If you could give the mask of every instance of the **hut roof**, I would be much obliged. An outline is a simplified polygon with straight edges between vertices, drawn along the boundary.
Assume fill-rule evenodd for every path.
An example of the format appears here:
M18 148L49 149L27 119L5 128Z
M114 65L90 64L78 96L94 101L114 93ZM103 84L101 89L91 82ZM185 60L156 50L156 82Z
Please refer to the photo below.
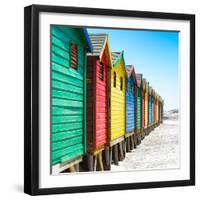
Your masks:
M100 56L102 51L103 51L107 37L108 35L104 33L100 33L96 34L89 34L89 36L92 46L92 51L91 53L87 53L87 55Z
M146 89L149 93L149 83L146 79Z
M113 52L111 53L112 57L113 64L115 64L121 54L121 52Z
M155 92L153 88L152 89L152 96L155 96Z
M144 77L142 80L143 90L146 90L146 79Z
M142 74L136 74L137 81L138 87L141 87L142 85Z
M152 92L152 88L153 87L149 86L149 91Z
M159 93L155 92L155 97L158 101L158 94Z
M133 65L126 65L125 67L127 74L128 76L129 74L129 72L132 66Z
M149 94L152 95L153 95L153 90L151 86L149 86Z
M125 61L124 58L124 51L120 51L122 52L113 52L111 53L112 59L112 63L114 68L116 68L116 67L120 60L122 60L123 64L123 69L126 77Z
M85 37L87 45L88 45L88 48L89 52L92 52L92 48L93 50L92 46L91 39L90 41L89 35L86 28L81 29L83 30L83 33Z
M127 74L128 79L132 74L135 83L136 85L137 86L138 86L137 81L135 70L133 65L126 65L125 67Z

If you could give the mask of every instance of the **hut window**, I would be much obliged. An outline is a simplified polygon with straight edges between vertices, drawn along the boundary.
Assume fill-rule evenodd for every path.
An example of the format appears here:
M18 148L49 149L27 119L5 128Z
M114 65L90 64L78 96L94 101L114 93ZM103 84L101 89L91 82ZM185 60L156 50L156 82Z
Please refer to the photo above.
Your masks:
M99 72L99 76L100 80L102 80L103 82L104 78L104 66L102 62L100 62Z
M78 48L76 44L75 43L71 43L70 46L70 59L71 65L70 63L71 68L76 69L78 68Z
M123 90L123 79L124 78L120 77L120 90Z
M114 72L114 76L113 80L114 82L113 81L113 86L116 87L116 72Z

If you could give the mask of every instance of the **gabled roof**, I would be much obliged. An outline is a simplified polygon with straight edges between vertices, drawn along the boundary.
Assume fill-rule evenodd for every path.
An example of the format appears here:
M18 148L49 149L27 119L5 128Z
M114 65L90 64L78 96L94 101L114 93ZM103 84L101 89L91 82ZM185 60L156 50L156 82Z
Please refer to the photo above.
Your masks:
M149 86L149 93L151 96L153 91L151 86Z
M155 96L155 92L153 88L152 89L152 96Z
M158 94L159 93L155 92L155 99L158 100Z
M160 95L158 95L158 99L161 104L164 104L164 101Z
M133 65L126 65L125 67L127 74L128 79L132 74L132 76L136 85L137 86L138 86L137 81L135 70Z
M120 60L121 60L121 58L124 65L124 69L125 67L124 52L125 51L120 51L122 52L113 52L111 53L112 57L113 68L114 67L115 68Z
M89 36L92 46L93 50L91 51L93 52L87 53L87 56L98 56L101 61L105 48L107 47L106 56L110 66L114 65L112 63L111 53L109 43L108 34L103 33L99 33L97 34L89 34Z
M92 52L92 46L88 33L86 28L84 28L82 29L86 40L86 42L88 46L88 51L91 52Z
M129 76L129 72L132 66L133 65L126 65L125 67L127 74L128 78Z
M124 51L121 52L112 52L111 54L112 58L113 68L117 68L116 67L120 60L122 60L124 68L123 66L123 69L126 77L125 61L124 58Z
M136 74L137 81L138 87L142 87L142 76L144 75L140 74Z
M142 80L143 90L146 90L146 79L144 77Z
M106 42L107 34L101 33L97 33L99 34L89 34L89 36L92 46L92 52L87 54L87 55L100 56L102 51L103 51L104 47Z
M112 59L113 65L115 64L119 57L121 53L122 52L112 52L111 55L112 55Z
M149 83L146 79L146 91L148 87L148 93L149 91Z

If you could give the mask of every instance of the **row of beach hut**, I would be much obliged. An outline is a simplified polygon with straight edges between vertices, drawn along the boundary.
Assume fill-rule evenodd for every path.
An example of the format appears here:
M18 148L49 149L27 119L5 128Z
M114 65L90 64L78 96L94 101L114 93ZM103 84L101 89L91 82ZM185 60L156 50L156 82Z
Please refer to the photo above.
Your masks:
M75 28L58 25L51 25L51 125L51 157L52 173L70 172L83 171L110 170L112 164L117 164L125 158L126 154L141 143L142 139L163 121L163 107L164 103L162 99L149 84L142 74L136 74L135 70L133 65L125 65L124 55L124 51L118 52L111 52L109 44L109 39L107 34L88 34L86 29L82 28Z

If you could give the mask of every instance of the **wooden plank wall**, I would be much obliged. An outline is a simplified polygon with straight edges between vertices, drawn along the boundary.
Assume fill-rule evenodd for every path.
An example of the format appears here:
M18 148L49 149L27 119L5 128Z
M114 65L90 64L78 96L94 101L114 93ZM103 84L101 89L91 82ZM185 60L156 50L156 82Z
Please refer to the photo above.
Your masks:
M148 118L149 124L150 126L152 123L152 97L153 96L149 95L149 104L148 108L150 109L148 109L149 111L148 115L149 113L149 120Z
M154 96L152 96L152 124L154 124Z
M145 126L145 93L143 90L142 95L142 128L146 127Z
M96 122L95 128L96 126L95 135L95 140L96 147L94 148L98 149L102 147L102 145L105 145L107 141L108 133L108 128L107 123L108 119L108 115L107 110L108 112L107 98L108 100L107 93L107 70L108 72L107 66L108 64L107 63L105 51L104 52L102 57L103 69L103 80L100 79L100 65L98 60L97 59L96 66L96 75L95 73L96 78L95 99L96 97L95 106L95 117L96 119L95 124Z
M96 59L97 61L98 57L91 56L87 56L87 95L87 134L87 151L92 153L95 148L95 122L94 124L95 116L95 75Z
M137 121L136 125L137 130L138 129L142 128L142 88L138 88L137 97L137 120L136 123Z
M149 89L148 86L148 82L146 82L146 86L145 97L145 128L147 128L148 124L148 98L149 94L148 96Z
M133 76L132 75L127 79L126 90L126 133L133 132L135 128L135 98L136 88L134 84Z
M116 69L112 68L111 73L111 141L112 141L124 135L125 133L125 82L126 84L125 77L125 73L123 69L124 68L122 60L117 64L121 66L116 66ZM117 75L116 80L116 89L113 85L113 83L114 77L113 79L113 75L115 71ZM121 92L120 87L120 77L123 77L123 89Z
M52 78L51 85L51 104L52 102L51 111L51 118L52 126L51 124L52 152L52 164L62 163L75 158L78 156L83 155L85 151L85 147L84 122L84 113L83 109L84 103L84 80L85 58L86 51L85 50L85 44L83 40L83 36L79 30L74 28L67 28L63 26L59 26L51 25L51 74ZM78 47L78 68L73 70L70 66L70 51L69 47L71 42L77 43Z

